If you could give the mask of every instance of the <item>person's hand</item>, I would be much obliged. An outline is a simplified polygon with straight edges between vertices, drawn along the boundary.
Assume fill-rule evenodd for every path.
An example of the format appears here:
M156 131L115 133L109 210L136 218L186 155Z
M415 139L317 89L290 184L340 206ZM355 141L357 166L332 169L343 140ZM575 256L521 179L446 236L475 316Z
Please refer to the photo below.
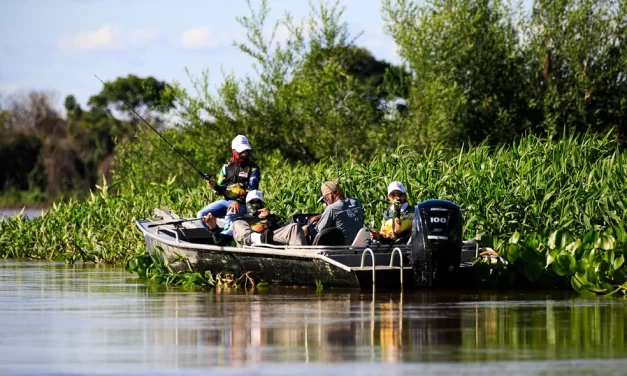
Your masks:
M240 213L240 203L236 201L235 201L228 207L227 211L233 213Z
M207 185L210 189L214 189L215 185L216 187L216 182L212 180L205 180Z
M321 216L322 215L317 215L313 216L308 220L309 224L315 224L320 220Z
M258 213L258 217L261 218L265 218L270 215L270 211L266 208L262 208L257 211Z
M381 235L379 231L380 230L375 229L371 229L370 231L372 239L378 239L382 236Z
M309 235L309 225L304 225L302 228L304 233L306 236Z
M211 214L213 213L209 213L203 218L203 222L212 230L214 230L217 226L217 219Z

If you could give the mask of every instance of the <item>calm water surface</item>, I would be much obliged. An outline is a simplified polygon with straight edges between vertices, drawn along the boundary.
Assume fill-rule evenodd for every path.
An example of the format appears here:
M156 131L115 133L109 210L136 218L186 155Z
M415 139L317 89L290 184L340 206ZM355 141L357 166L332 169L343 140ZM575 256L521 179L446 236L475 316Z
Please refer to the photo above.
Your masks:
M145 375L165 374L308 375L331 374L346 376L359 375L472 374L482 375L545 374L627 374L627 301L618 299L583 299L566 292L551 293L433 292L377 293L374 302L369 292L326 290L319 294L310 289L273 288L255 292L246 291L184 290L144 286L122 269L102 266L10 261L0 261L0 374L122 374Z
M42 212L48 210L46 209L25 209L22 214L24 217L31 218L35 218L41 216ZM11 217L22 212L22 209L12 209L0 208L0 220L4 217Z

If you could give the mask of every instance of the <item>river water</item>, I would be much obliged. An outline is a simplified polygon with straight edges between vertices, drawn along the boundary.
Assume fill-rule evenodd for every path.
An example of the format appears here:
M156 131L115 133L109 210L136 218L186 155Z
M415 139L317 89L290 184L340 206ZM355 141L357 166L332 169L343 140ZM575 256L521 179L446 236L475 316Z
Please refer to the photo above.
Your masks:
M27 218L33 218L38 217L42 215L42 212L46 211L48 209L25 209L22 211L22 209L10 209L0 208L0 220L4 217L11 217L16 215L22 212L22 217L23 216Z
M374 299L369 291L325 290L320 293L305 288L273 288L257 291L186 290L161 287L148 287L119 267L2 260L0 264L0 374L34 375L87 374L108 374L157 375L165 374L308 375L360 375L471 374L482 375L549 374L625 374L627 369L627 301L620 299L578 297L569 292L515 292L506 293L469 291L407 292L378 292Z

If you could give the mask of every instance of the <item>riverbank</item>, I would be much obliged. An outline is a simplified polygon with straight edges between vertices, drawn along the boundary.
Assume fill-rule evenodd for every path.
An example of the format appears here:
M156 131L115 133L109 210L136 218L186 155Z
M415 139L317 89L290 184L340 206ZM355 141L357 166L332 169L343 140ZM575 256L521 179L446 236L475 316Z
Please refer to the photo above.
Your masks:
M85 198L89 193L77 191L61 194L52 194L37 190L20 191L12 189L9 189L4 191L0 192L0 210L8 209L17 210L24 208L34 210L50 208L56 202L67 202L71 200L80 200Z

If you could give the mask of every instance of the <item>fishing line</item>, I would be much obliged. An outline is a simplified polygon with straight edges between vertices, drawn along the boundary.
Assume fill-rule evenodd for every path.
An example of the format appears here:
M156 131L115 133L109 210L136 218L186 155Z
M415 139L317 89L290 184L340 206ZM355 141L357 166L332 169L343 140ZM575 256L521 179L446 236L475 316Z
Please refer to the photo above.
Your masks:
M153 127L131 106L119 95L112 88L112 87L103 81L96 75L93 75L110 91L124 104L142 121L149 127L181 157L194 169L206 180L210 180L214 174L210 175L201 171L193 164L166 139Z

